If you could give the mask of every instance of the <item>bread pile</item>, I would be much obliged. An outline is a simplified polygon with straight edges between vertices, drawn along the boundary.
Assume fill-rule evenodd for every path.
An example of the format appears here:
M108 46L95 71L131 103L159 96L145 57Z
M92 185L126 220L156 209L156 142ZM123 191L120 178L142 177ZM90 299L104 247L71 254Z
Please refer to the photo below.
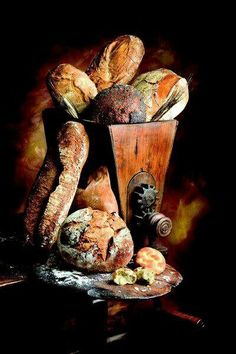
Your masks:
M82 112L86 111L85 119L104 124L137 123L174 119L185 107L188 101L189 96L188 91L188 84L186 80L169 69L161 68L142 74L133 80L136 74L145 52L144 46L141 40L135 36L129 35L125 35L117 38L102 49L94 58L85 73L69 64L64 64L60 65L49 73L47 77L47 82L49 90L56 104L67 111L72 117L80 119Z
M83 124L83 119L106 125L113 124L133 124L161 120L172 119L183 110L188 100L188 86L185 79L166 69L160 69L140 75L132 82L144 54L144 47L142 42L139 38L129 35L125 35L117 38L102 49L93 60L85 72L68 64L62 64L50 71L46 79L47 86L55 105L61 110L66 112L64 123L59 126L47 140L48 148L44 162L39 172L29 197L25 212L25 232L26 242L32 246L49 251L54 247L58 247L63 259L76 268L92 272L111 272L126 266L130 261L133 255L133 243L131 235L125 223L118 214L118 205L110 183L109 171L106 166L101 166L89 176L86 187L81 188L80 183L81 175L89 153L89 139ZM76 211L69 216L72 204Z

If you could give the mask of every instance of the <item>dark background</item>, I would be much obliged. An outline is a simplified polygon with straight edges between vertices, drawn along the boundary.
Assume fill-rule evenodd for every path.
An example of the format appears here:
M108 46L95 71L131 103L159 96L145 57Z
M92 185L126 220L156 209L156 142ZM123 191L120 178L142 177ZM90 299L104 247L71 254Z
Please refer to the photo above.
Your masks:
M1 80L3 91L1 99L0 139L1 145L0 153L1 163L1 221L2 225L9 219L8 208L14 197L14 189L12 185L12 176L16 151L12 142L16 138L11 136L11 129L19 118L19 108L27 93L35 84L35 76L38 69L46 61L52 47L56 43L71 47L84 47L98 43L102 38L113 38L121 34L130 33L138 36L149 46L156 42L158 36L168 40L181 58L182 62L193 63L197 68L197 77L199 84L188 106L188 119L182 119L180 133L186 137L176 144L172 158L172 163L175 167L169 181L174 187L178 185L178 180L183 175L196 179L201 176L205 182L202 191L209 201L210 209L196 229L196 236L180 261L180 268L184 269L185 285L178 291L177 298L184 310L209 320L209 303L215 296L215 279L216 267L215 244L225 244L224 237L228 232L231 205L231 189L233 178L231 171L231 160L230 153L231 147L230 118L222 117L221 108L224 88L220 81L225 69L225 62L220 68L215 63L226 46L217 28L217 24L202 7L190 10L187 14L180 10L167 9L163 12L149 4L145 12L142 7L135 11L129 10L115 11L109 16L104 12L100 13L90 4L78 10L59 5L57 11L48 13L46 8L38 4L29 16L27 12L13 18L11 12L7 17L7 24L1 28L1 55L3 62L1 69ZM115 6L122 7L121 3Z

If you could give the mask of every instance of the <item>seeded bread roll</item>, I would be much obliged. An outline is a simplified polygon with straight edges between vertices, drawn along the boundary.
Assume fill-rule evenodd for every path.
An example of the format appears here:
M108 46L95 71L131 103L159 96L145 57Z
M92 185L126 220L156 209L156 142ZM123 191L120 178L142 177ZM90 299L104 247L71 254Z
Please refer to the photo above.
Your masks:
M63 259L76 268L89 272L111 272L128 264L132 257L133 253L133 243L131 235L124 221L116 214L112 214L102 211L85 208L72 213L65 221L60 231L58 241L58 246Z
M108 88L115 84L125 84L129 83L136 73L136 72L145 52L143 43L138 37L130 35L124 35L117 38L100 51L93 60L88 68L86 72L90 78L95 84L97 87L98 91Z

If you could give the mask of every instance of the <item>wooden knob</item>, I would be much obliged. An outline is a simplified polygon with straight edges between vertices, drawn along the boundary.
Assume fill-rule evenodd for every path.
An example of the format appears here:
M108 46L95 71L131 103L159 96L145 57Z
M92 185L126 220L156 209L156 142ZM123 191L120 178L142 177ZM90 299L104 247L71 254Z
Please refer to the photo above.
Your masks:
M155 230L156 236L165 237L169 235L172 229L172 224L171 219L167 217L163 214L162 213L154 212L148 217L148 221L151 228Z

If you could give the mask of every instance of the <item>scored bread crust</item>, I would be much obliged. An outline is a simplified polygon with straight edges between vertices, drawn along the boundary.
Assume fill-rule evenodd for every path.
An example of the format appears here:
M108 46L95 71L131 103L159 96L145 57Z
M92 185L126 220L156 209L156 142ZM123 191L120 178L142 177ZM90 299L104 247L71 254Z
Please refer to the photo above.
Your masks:
M124 35L118 37L113 41L103 48L95 57L87 69L86 72L90 78L95 84L97 87L98 91L100 91L111 86L116 83L125 84L129 83L136 73L145 51L143 43L138 37L130 35Z
M132 84L136 89L142 93L146 107L146 121L167 120L174 119L185 107L188 101L189 95L188 88L188 84L186 80L172 71L164 68L159 69L148 72L142 74L137 77Z
M49 151L46 156L43 164L36 179L27 202L25 213L24 220L25 235L26 243L33 245L35 244L35 234L43 206L44 206L52 190L58 175L58 167L56 164L52 151Z
M66 217L68 213L75 195L82 169L88 157L89 145L88 137L83 125L77 122L67 121L60 131L57 138L58 146L59 159L61 166L61 172L59 176L58 183L55 189L50 195L48 200L42 217L40 221L38 229L40 247L50 249L57 239L59 229Z
M152 270L156 274L161 274L164 270L166 266L166 262L164 257L161 252L156 249L149 247L143 247L138 251L136 256L135 263L139 266Z
M97 94L97 90L94 82L90 79L86 73L80 70L69 64L61 64L55 68L56 69L51 70L47 76L46 82L50 93L55 102L57 103L75 118L78 118L78 115L88 106L90 102Z
M110 272L127 265L131 259L133 254L133 241L130 232L125 223L116 213L112 214L103 211L86 208L77 211L70 215L65 221L59 233L58 242L58 246L63 259L77 268L90 272Z

